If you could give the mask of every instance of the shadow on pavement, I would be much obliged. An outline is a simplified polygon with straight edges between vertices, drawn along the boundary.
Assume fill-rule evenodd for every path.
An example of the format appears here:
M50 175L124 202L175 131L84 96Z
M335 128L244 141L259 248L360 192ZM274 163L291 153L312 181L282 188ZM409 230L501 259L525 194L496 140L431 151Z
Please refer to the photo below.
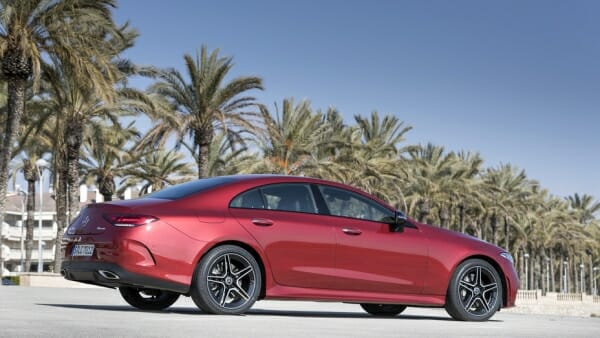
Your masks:
M166 310L160 310L156 311L150 310L142 310L126 305L95 305L73 304L53 304L39 303L35 305L62 308L89 310L104 311L127 312L154 313L175 313L179 314L202 315L209 315L201 312L199 309L191 308L182 308L172 307Z
M307 311L272 310L254 309L246 313L249 315L254 315L294 317L303 317L326 318L360 318L383 319L391 320L396 319L425 320L433 320L452 321L452 319L448 317L428 316L418 316L401 314L401 315L394 317L377 317L364 313L342 312Z
M425 320L454 321L451 318L438 316L419 316L402 314L398 316L389 318L385 317L375 317L365 313L343 312L309 311L279 310L264 309L251 309L244 316L270 316L293 317L331 318L355 318L397 320L405 319L408 320ZM88 310L103 311L133 312L148 313L170 313L190 315L211 315L202 312L198 309L194 308L173 307L166 310L158 311L141 310L125 305L95 305L73 304L36 304L36 305L62 308Z

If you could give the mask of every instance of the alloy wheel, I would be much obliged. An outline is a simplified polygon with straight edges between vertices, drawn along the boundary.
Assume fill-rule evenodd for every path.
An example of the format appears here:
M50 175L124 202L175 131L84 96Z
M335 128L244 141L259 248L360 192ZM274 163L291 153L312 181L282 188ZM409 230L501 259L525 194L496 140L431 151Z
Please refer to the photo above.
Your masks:
M202 258L197 267L190 291L190 295L195 304L205 313L236 315L243 313L250 309L260 295L262 284L262 271L259 263L253 255L245 249L235 245L223 245L212 249Z
M454 319L466 321L485 321L492 317L503 304L503 295L504 289L499 272L489 262L476 258L463 261L453 272L447 294L445 307L447 311Z
M252 265L247 259L240 255L235 253L225 253L214 260L209 269L209 273L206 278L207 287L212 300L221 307L227 309L234 309L242 307L249 301L250 301L256 287L256 273Z
M461 304L464 310L473 315L478 316L486 316L490 311L494 311L498 300L498 282L493 273L486 268L481 266L474 266L464 272L461 277L458 286L458 290Z

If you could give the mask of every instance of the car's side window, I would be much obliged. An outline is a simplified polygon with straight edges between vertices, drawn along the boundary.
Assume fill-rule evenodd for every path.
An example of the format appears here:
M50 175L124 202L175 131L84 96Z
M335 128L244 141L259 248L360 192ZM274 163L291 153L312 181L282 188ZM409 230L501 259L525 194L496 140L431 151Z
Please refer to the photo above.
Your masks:
M263 209L265 208L264 202L259 189L254 189L241 194L233 199L231 203L230 202L230 207L237 208Z
M329 210L331 215L338 216L375 221L380 222L389 220L394 218L394 212L383 206L371 200L353 192L328 186L319 185L319 189Z
M311 213L317 213L317 207L309 185L305 184L277 184L260 188L265 200L267 209L287 211L291 211Z
M276 184L253 189L240 194L231 201L230 207L235 208L262 209L303 212L312 213L317 213L317 207L309 185L305 184Z

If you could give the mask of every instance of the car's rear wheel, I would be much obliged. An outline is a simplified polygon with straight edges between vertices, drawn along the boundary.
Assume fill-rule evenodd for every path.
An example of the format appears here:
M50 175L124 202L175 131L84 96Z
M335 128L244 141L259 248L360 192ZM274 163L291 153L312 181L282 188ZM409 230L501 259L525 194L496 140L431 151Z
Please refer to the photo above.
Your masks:
M162 310L167 308L176 302L180 295L176 293L161 290L129 287L120 287L119 289L120 293L125 301L132 306L144 310Z
M225 245L216 248L207 253L200 262L196 270L191 291L191 296L196 305L205 312L216 314L240 314L246 312L258 298L261 290L261 272L258 262L248 251L240 247L232 245Z
M374 316L385 317L393 317L399 314L405 310L407 306L406 305L384 304L370 304L364 303L366 304L360 304L363 309L368 313Z
M498 273L494 267L486 261L479 259L470 259L460 264L453 274L447 294L446 307L447 312L456 320L469 321L485 321L492 317L502 305L502 285L500 277Z

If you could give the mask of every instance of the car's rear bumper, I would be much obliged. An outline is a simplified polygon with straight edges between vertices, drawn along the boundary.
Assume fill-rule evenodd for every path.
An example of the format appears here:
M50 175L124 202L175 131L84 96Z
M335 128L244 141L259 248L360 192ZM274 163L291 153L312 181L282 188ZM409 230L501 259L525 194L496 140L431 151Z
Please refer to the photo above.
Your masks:
M66 279L79 282L101 286L112 288L124 286L128 286L166 290L184 294L189 293L189 285L182 284L155 278L127 271L117 264L104 262L76 261L63 261L61 268L61 273Z

